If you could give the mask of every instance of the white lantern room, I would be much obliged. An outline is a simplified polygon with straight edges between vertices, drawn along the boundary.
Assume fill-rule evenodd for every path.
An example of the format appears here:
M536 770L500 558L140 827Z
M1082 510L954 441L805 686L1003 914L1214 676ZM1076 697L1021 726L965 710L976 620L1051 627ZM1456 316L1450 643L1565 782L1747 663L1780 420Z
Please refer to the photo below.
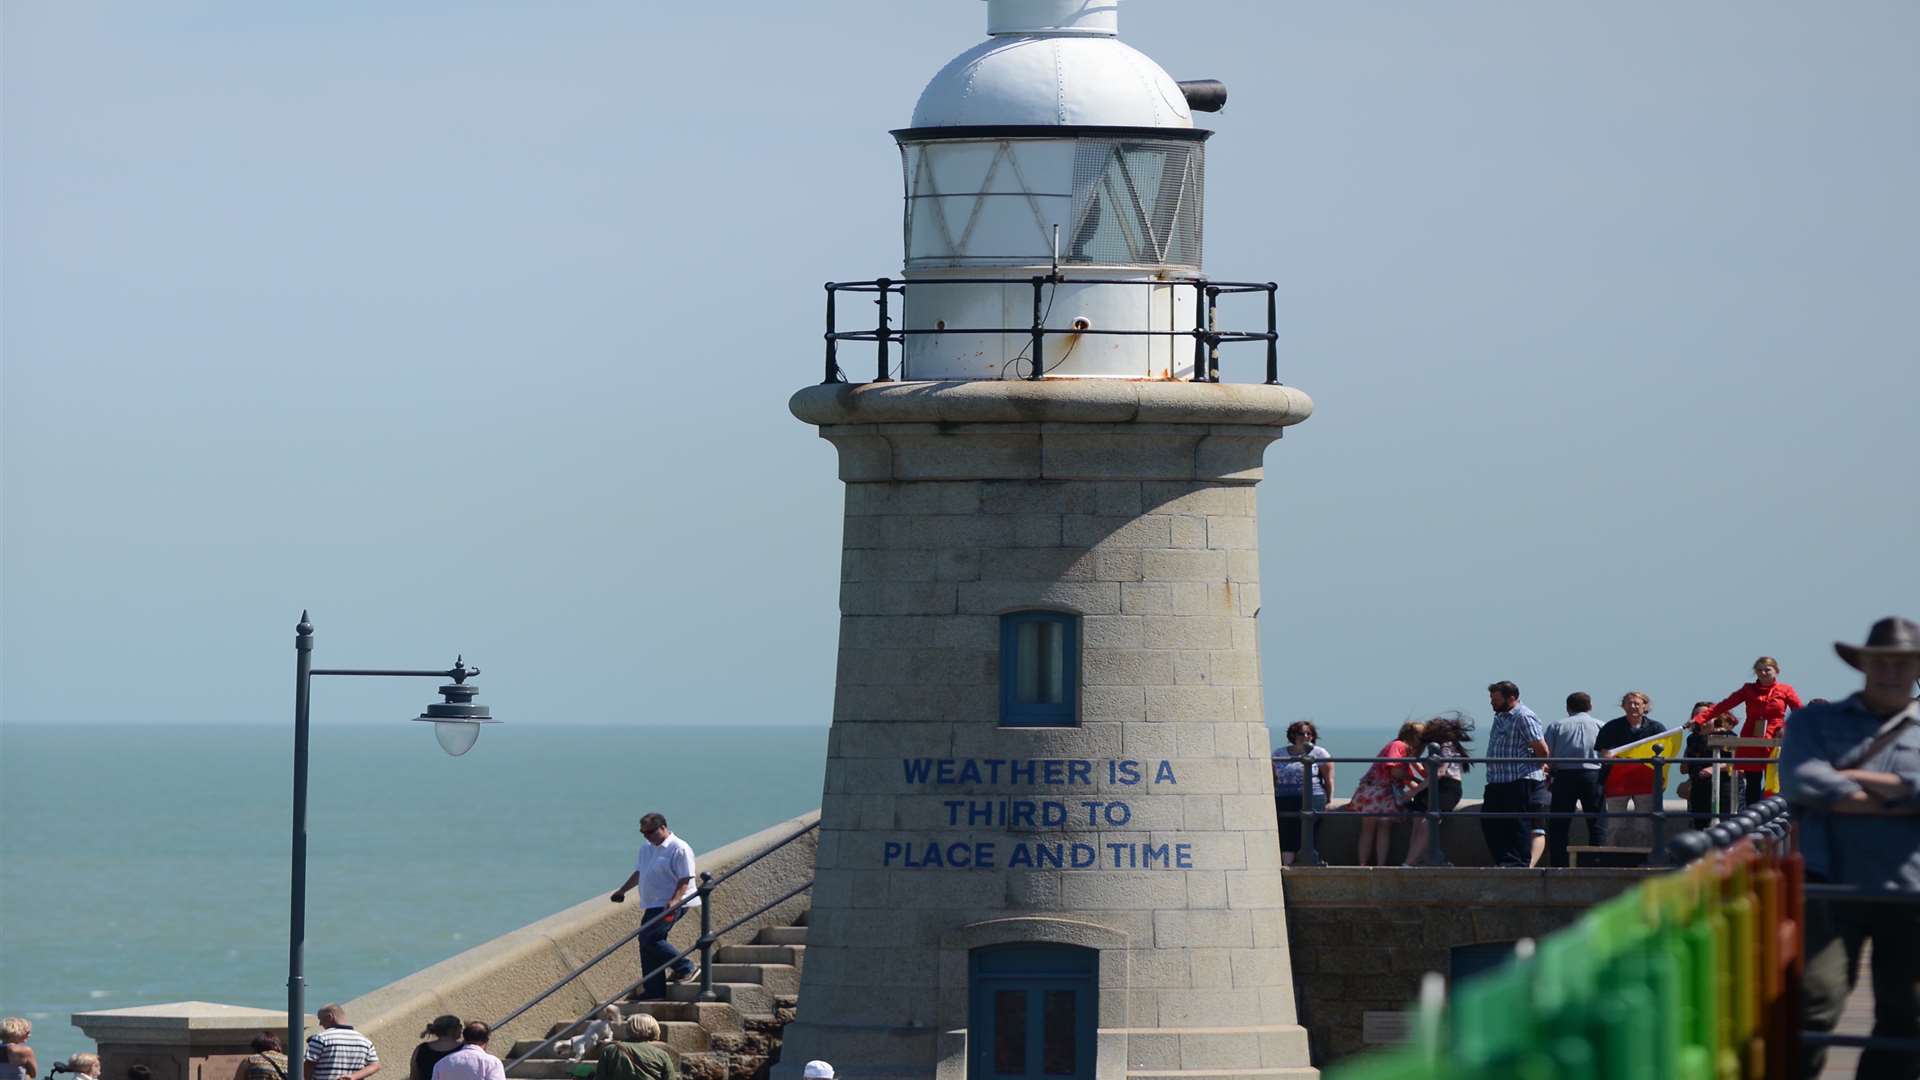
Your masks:
M900 377L912 380L1059 378L1181 379L1193 377L1196 352L1193 331L1204 324L1203 252L1206 130L1194 127L1193 108L1217 109L1225 96L1219 83L1178 83L1152 59L1118 40L1117 0L988 0L988 39L958 55L934 76L918 100L910 127L893 132L902 153L904 184L904 346ZM1036 322L1051 332L1036 337Z

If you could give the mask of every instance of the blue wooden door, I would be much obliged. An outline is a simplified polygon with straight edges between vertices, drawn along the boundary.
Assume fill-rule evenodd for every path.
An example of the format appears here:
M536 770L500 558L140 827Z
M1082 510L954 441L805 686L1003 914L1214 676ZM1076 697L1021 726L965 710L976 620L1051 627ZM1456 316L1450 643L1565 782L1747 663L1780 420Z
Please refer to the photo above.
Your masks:
M1098 1003L1097 951L1073 946L1046 944L1014 944L973 949L970 959L969 1077L973 1080L1093 1080Z

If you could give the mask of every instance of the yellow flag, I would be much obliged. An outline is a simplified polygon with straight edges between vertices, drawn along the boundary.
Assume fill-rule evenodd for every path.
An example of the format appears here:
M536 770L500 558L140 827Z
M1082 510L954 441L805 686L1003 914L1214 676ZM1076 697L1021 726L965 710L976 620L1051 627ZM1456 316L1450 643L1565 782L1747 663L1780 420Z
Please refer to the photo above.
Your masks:
M1611 752L1615 758L1631 758L1650 759L1656 751L1662 756L1670 759L1681 755L1686 732L1683 727L1659 733L1615 749Z

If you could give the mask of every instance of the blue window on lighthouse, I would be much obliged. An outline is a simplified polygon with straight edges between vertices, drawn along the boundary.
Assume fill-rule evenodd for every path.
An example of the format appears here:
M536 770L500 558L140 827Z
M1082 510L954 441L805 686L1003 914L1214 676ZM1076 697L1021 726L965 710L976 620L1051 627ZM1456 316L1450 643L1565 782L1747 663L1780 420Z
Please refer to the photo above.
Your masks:
M1076 615L1051 611L1021 611L1001 616L1000 674L1001 678L1001 722L1006 727L1076 726L1079 667L1079 619Z
M969 1080L1092 1080L1094 1074L1098 1004L1097 951L1061 944L1035 943L983 947L972 950L969 959Z

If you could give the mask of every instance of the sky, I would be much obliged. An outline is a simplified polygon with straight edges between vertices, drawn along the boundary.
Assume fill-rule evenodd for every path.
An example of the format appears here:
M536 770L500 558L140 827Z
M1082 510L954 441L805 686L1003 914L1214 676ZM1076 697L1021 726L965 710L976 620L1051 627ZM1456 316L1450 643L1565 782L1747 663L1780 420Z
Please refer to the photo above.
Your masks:
M985 34L976 0L824 0L814 3L20 3L1 6L0 723L288 723L294 622L310 607L322 666L441 667L464 654L497 715L514 724L828 724L834 665L841 497L832 449L785 410L788 395L819 377L822 282L898 273L901 180L893 140L929 76ZM1641 687L1667 719L1737 686L1763 652L1808 696L1841 696L1858 682L1830 650L1888 613L1920 617L1920 505L1913 496L1920 292L1920 8L1904 0L1310 4L1264 0L1128 0L1121 33L1179 78L1222 78L1232 93L1209 147L1207 268L1216 276L1279 282L1282 379L1313 395L1316 415L1269 450L1260 512L1268 721L1378 727L1435 708L1485 708L1485 684L1510 677L1543 715L1574 689L1608 702ZM342 679L316 691L316 723L388 722L417 714L432 686ZM1229 381L1258 381L1260 356L1227 352Z

